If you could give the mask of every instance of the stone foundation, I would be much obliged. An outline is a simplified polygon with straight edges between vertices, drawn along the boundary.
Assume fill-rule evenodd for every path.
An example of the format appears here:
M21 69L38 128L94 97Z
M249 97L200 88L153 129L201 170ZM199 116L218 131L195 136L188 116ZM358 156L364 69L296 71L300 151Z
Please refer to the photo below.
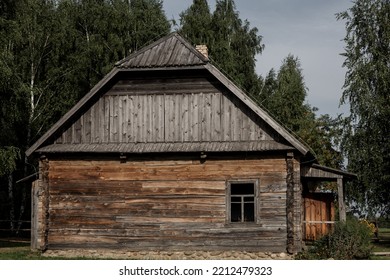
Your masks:
M47 257L83 258L102 259L125 259L148 260L286 260L293 259L293 256L285 253L279 253L235 251L156 251L142 251L108 250L48 250L43 255Z

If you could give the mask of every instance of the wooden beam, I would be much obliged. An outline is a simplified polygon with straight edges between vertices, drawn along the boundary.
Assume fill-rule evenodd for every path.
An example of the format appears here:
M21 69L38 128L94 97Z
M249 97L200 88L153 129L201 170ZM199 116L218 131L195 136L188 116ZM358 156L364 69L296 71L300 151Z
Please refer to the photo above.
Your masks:
M288 153L286 158L287 172L286 182L287 184L287 191L286 195L287 199L286 203L287 219L287 252L292 253L294 253L294 162L293 153Z
M338 194L339 212L339 220L343 222L347 221L346 220L346 211L344 197L344 191L343 180L342 178L338 178L337 180L338 190Z

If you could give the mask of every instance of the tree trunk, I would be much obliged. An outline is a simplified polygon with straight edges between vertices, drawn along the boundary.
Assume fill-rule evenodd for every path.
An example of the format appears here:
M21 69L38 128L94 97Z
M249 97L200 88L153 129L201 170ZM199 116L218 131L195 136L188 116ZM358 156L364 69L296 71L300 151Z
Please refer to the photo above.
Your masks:
M15 231L15 209L14 205L13 188L13 176L12 172L8 174L8 199L10 207L9 208L10 229L12 233L13 232Z

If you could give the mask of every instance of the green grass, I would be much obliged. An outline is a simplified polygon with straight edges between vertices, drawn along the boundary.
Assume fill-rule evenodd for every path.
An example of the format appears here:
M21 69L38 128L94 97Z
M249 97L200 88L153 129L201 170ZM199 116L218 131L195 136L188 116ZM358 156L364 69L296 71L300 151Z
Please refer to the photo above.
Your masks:
M71 258L55 257L45 257L38 251L31 251L30 246L30 242L25 240L5 239L0 239L0 260L63 260ZM76 258L79 259L86 259L84 258ZM74 257L70 259L75 259Z
M373 243L373 252L390 252L390 228L379 228L379 232L378 237L379 235L379 241ZM371 258L378 260L390 260L390 255L387 255L383 256L374 256Z

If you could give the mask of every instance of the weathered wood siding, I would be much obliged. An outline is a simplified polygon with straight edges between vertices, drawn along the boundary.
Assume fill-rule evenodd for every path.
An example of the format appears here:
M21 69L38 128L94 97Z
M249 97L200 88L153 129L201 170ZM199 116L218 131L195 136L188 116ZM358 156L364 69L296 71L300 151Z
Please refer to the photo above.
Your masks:
M335 219L334 194L330 193L308 193L304 195L304 211L305 216L304 227L304 236L305 240L316 240L320 238L326 234L330 232L333 227Z
M49 160L49 173L50 199L48 245L48 249L73 248L127 248L131 250L183 250L187 249L202 250L241 250L285 252L287 231L286 216L286 180L287 172L285 156L263 156L243 158L211 158L202 163L197 159L191 158L156 160L158 159L138 159L121 163L117 160ZM226 187L228 180L259 180L256 224L245 225L229 224L226 219L227 199Z
M233 97L206 78L196 77L198 78L158 78L127 80L121 80L115 85L65 131L54 143L59 144L134 143L192 142L213 141L221 142L226 141L243 141L274 140L276 134L257 116L235 97Z

